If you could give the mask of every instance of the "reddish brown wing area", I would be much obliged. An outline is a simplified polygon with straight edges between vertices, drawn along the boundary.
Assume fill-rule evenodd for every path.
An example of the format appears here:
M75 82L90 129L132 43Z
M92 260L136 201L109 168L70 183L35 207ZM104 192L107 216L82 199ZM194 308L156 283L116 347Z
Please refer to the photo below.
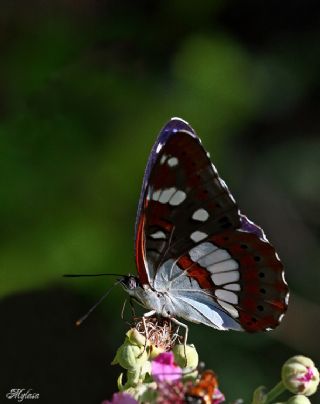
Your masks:
M279 323L287 308L288 288L284 278L284 271L282 263L279 260L273 247L269 242L261 240L254 234L239 230L235 231L229 231L210 237L214 244L228 251L231 255L240 264L240 279L241 291L238 292L239 298L239 303L237 307L239 314L239 320L241 324L246 331L253 332L275 328Z
M192 261L189 255L185 255L179 258L177 263L180 268L188 272L188 276L196 280L202 289L210 291L212 295L216 287L211 279L210 272L199 264Z

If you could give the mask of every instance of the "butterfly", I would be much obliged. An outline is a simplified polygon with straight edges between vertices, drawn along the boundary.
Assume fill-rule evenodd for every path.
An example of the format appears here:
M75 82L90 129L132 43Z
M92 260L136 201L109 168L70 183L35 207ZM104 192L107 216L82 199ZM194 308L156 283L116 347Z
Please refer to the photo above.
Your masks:
M122 281L124 288L134 300L154 314L170 318L180 324L179 318L190 322L203 324L221 330L233 330L253 332L273 329L280 323L287 309L289 293L287 284L284 277L284 268L274 248L268 241L262 229L241 213L225 182L220 178L216 169L196 133L188 123L179 118L172 118L162 129L152 149L146 168L138 208L135 229L135 254L138 276L126 276Z

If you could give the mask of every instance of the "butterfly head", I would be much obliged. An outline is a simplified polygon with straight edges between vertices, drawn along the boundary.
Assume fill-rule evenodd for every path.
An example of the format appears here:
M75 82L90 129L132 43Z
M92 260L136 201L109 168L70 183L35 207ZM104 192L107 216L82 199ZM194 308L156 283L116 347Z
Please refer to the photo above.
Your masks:
M152 288L147 284L142 285L138 277L130 275L123 277L120 282L127 293L139 304L145 308L156 312L164 317L170 317L173 312L174 314L174 308L169 297L165 291L157 291Z
M131 275L126 275L128 276L124 276L120 279L119 280L124 289L125 289L130 295L135 293L133 292L139 287L141 287L138 277Z

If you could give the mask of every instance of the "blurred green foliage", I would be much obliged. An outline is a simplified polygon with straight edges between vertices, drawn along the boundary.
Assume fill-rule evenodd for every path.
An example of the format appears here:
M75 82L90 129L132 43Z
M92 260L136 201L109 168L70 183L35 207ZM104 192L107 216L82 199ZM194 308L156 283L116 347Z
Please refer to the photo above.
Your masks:
M310 10L305 16L296 4L288 15L286 6L270 4L263 13L255 3L245 2L243 6L230 3L203 1L194 5L181 1L132 4L128 2L69 2L3 2L1 19L0 114L0 202L1 234L0 261L1 274L0 293L3 298L26 291L45 290L58 283L93 302L112 282L85 281L63 282L62 273L134 272L133 233L136 207L146 160L157 133L171 116L179 116L187 120L196 130L245 212L264 227L285 261L290 287L302 296L306 305L313 304L319 321L319 231L319 105L316 94L319 89L319 16ZM252 336L233 333L219 333L201 326L192 326L190 336L208 365L218 372L223 390L230 399L248 396L258 384L274 384L278 379L276 372L283 360L297 350L320 356L313 339L308 340L309 330L296 331L301 336L294 341L291 330L299 330L299 320L292 312L291 322L297 328L284 327L278 342L269 335ZM114 292L115 302L106 304L101 310L106 322L114 325L115 335L121 334L120 312L123 293ZM305 322L311 326L316 319L305 313Z

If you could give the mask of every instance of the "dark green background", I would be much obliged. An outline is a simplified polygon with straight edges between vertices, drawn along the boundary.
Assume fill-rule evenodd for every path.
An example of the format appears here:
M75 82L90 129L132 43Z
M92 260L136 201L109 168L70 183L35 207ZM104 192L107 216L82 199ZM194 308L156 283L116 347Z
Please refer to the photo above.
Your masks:
M4 395L12 388L31 388L40 394L39 403L98 404L115 390L119 370L109 364L128 327L119 317L125 295L120 288L77 330L73 323L113 284L111 279L95 278L70 280L61 278L62 273L92 273L103 272L134 273L133 233L136 208L145 165L151 147L161 127L173 116L181 116L195 128L244 212L263 227L284 262L292 295L288 313L279 329L271 333L255 335L216 331L200 325L190 326L190 342L195 343L202 360L219 374L221 388L229 401L241 397L248 400L255 387L262 384L270 387L278 381L281 364L292 354L303 353L320 360L319 216L320 42L320 15L316 2L286 2L174 1L2 0L0 6L0 224L0 291L1 295L0 402L7 402Z

